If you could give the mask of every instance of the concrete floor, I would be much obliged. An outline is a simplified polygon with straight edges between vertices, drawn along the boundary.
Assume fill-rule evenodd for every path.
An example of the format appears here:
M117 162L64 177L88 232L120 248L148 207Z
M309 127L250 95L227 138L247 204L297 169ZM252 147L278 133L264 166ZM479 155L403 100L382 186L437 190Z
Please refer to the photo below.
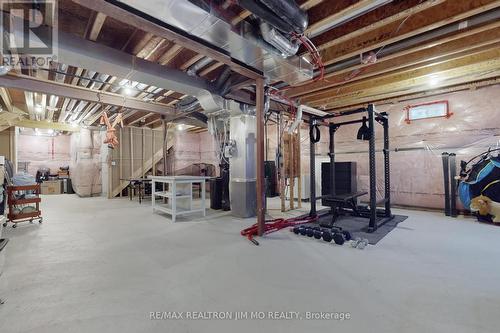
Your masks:
M253 222L234 219L224 213L210 212L206 219L186 220L173 224L164 216L151 213L149 205L117 199L90 198L84 199L69 195L43 197L44 224L21 224L17 229L8 228L3 235L10 238L4 275L0 279L0 294L7 302L0 306L0 332L321 332L331 331L362 332L498 332L500 325L500 228L476 223L471 220L446 218L437 213L414 211L397 211L411 216L377 245L361 250L329 244L283 231L267 236L258 248L239 236L239 230ZM308 311L349 312L350 320L150 320L150 311L298 311L303 318Z

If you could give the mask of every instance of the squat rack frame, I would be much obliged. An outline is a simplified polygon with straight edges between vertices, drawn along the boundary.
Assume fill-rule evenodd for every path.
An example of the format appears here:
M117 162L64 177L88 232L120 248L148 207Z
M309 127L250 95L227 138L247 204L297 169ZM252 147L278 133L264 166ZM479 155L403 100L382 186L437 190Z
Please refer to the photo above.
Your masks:
M388 114L384 112L380 113L376 112L373 104L369 104L367 108L345 111L340 114L330 114L323 116L316 116L309 113L309 124L310 134L317 130L319 125L327 119L336 118L343 116L361 113L367 113L369 134L369 222L367 232L374 232L381 226L395 217L391 213L390 176L390 163L389 130ZM384 162L384 198L377 202L376 196L377 191L376 170L376 155L375 121L383 126ZM328 124L329 128L329 136L330 142L329 147L330 167L330 196L335 197L335 133L341 126L362 123L363 119L341 122L331 122ZM315 146L316 142L310 136L310 198L311 206L309 216L317 216L316 205L316 200L320 198L316 196L315 173ZM385 208L382 212L377 212L377 205L385 203Z

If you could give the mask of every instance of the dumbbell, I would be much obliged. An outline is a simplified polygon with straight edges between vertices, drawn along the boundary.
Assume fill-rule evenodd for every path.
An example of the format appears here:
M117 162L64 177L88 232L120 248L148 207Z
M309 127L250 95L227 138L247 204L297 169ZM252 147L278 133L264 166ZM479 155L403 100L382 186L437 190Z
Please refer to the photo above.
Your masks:
M346 241L350 241L352 238L352 236L349 231L345 230L344 230L340 227L336 226L333 226L332 229L333 232L336 233L340 233L344 236L345 240Z
M317 227L306 227L306 235L309 237L313 237L315 233L316 232L321 230Z

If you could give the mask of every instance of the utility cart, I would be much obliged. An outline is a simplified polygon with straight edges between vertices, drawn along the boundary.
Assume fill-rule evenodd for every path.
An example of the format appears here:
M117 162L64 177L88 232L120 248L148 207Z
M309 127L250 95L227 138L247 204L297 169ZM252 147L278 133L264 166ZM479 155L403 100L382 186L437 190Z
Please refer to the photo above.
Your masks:
M40 184L35 185L14 186L8 185L7 188L7 202L9 207L9 211L7 215L7 222L3 223L4 228L9 222L13 223L13 228L16 228L18 222L32 222L37 219L40 224L44 221L41 215L40 204L41 200L40 195ZM34 207L29 209L25 207Z

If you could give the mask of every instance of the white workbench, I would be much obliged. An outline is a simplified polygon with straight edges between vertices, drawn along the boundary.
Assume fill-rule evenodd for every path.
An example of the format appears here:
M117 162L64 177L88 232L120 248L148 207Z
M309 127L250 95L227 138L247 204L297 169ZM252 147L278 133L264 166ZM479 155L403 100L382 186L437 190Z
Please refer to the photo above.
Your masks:
M177 216L191 213L202 212L203 216L206 216L206 196L205 181L212 177L190 176L149 176L152 182L151 186L152 190L152 204L153 212L158 211L164 212L171 215L172 222L175 222ZM200 183L201 189L201 207L193 208L193 193L192 188L195 183ZM169 199L167 204L162 204L156 203L157 197L165 198ZM163 191L157 191L156 189L156 183L162 183Z

